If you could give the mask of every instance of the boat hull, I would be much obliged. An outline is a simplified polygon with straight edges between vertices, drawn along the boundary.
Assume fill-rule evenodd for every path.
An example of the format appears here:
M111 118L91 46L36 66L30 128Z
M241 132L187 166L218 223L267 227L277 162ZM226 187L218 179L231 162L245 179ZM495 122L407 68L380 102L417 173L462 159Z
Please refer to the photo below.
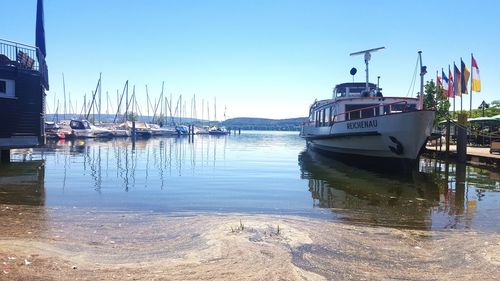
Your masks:
M333 154L351 155L391 159L395 159L416 160L419 156L422 148L431 132L434 118L434 111L412 111L394 114L377 116L369 118L360 119L338 122L328 127L303 126L301 136L308 141L308 146L315 150L327 152Z

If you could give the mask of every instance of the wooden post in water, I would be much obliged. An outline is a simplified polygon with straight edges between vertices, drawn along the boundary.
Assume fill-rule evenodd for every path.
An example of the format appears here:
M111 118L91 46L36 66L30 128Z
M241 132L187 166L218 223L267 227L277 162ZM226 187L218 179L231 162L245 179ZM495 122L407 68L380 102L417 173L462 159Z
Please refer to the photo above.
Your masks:
M133 119L132 122L132 140L133 144L135 144L136 138L136 128L135 119Z
M448 118L446 125L446 136L445 140L446 144L446 159L448 158L450 150L450 142L451 138L450 133L451 133L450 126L450 121Z
M466 131L467 123L467 114L461 111L458 115L458 125L456 129L457 129L457 162L464 163L467 161L467 129Z

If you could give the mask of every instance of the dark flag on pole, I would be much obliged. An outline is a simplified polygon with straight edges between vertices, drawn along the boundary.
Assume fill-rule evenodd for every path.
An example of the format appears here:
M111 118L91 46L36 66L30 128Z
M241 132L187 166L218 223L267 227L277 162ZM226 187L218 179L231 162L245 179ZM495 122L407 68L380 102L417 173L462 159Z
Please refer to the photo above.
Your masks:
M461 82L462 78L461 77L461 73L460 71L454 63L454 79L455 77L454 83L455 81L454 90L454 95L457 96L461 96L462 91L461 90Z
M36 40L35 45L40 51L42 55L43 53L44 59L46 56L45 38L44 23L43 1L43 0L38 0L37 3L36 25Z
M461 58L461 93L464 94L468 94L468 90L467 88L470 76L470 72L466 65L465 64Z
M46 90L49 90L48 70L45 58L46 58L46 49L45 38L44 21L43 0L37 0L36 26L36 36L35 45L38 51L36 53L38 61L38 66L41 76L42 80L42 84Z

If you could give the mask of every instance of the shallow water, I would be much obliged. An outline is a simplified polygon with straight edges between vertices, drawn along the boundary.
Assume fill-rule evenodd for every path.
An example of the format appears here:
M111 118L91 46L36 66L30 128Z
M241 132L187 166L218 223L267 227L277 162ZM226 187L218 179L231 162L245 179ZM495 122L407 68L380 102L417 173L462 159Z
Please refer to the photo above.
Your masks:
M307 150L305 143L296 132L242 132L241 135L168 138L154 138L147 140L139 140L133 145L129 139L60 141L49 143L45 148L13 151L12 156L14 163L0 167L0 204L38 205L50 208L89 208L99 210L127 210L148 211L177 214L185 212L267 214L290 214L315 217L355 224L434 230L454 228L475 229L485 231L500 231L500 174L489 170L431 160L422 158L419 168L404 177L388 173L383 174L353 167Z

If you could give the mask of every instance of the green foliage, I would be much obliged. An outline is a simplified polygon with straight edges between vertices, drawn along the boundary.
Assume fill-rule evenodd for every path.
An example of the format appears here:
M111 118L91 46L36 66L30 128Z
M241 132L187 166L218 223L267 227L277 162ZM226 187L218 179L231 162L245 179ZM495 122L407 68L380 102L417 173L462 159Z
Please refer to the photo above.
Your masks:
M436 85L433 80L426 82L424 88L425 92L424 99L424 109L433 109L436 113L435 124L439 123L439 122L447 119L450 115L449 113L450 103L447 97L443 93L443 88L436 88Z
M127 115L127 120L130 121L137 121L138 119L138 115L133 113L134 112L128 111L126 115Z
M500 107L492 107L490 103L490 107L484 109L484 117L491 117L496 115L500 115ZM479 108L481 109L472 109L472 111L469 115L469 118L483 117L483 109Z
M493 100L490 104L490 108L500 108L500 100Z

